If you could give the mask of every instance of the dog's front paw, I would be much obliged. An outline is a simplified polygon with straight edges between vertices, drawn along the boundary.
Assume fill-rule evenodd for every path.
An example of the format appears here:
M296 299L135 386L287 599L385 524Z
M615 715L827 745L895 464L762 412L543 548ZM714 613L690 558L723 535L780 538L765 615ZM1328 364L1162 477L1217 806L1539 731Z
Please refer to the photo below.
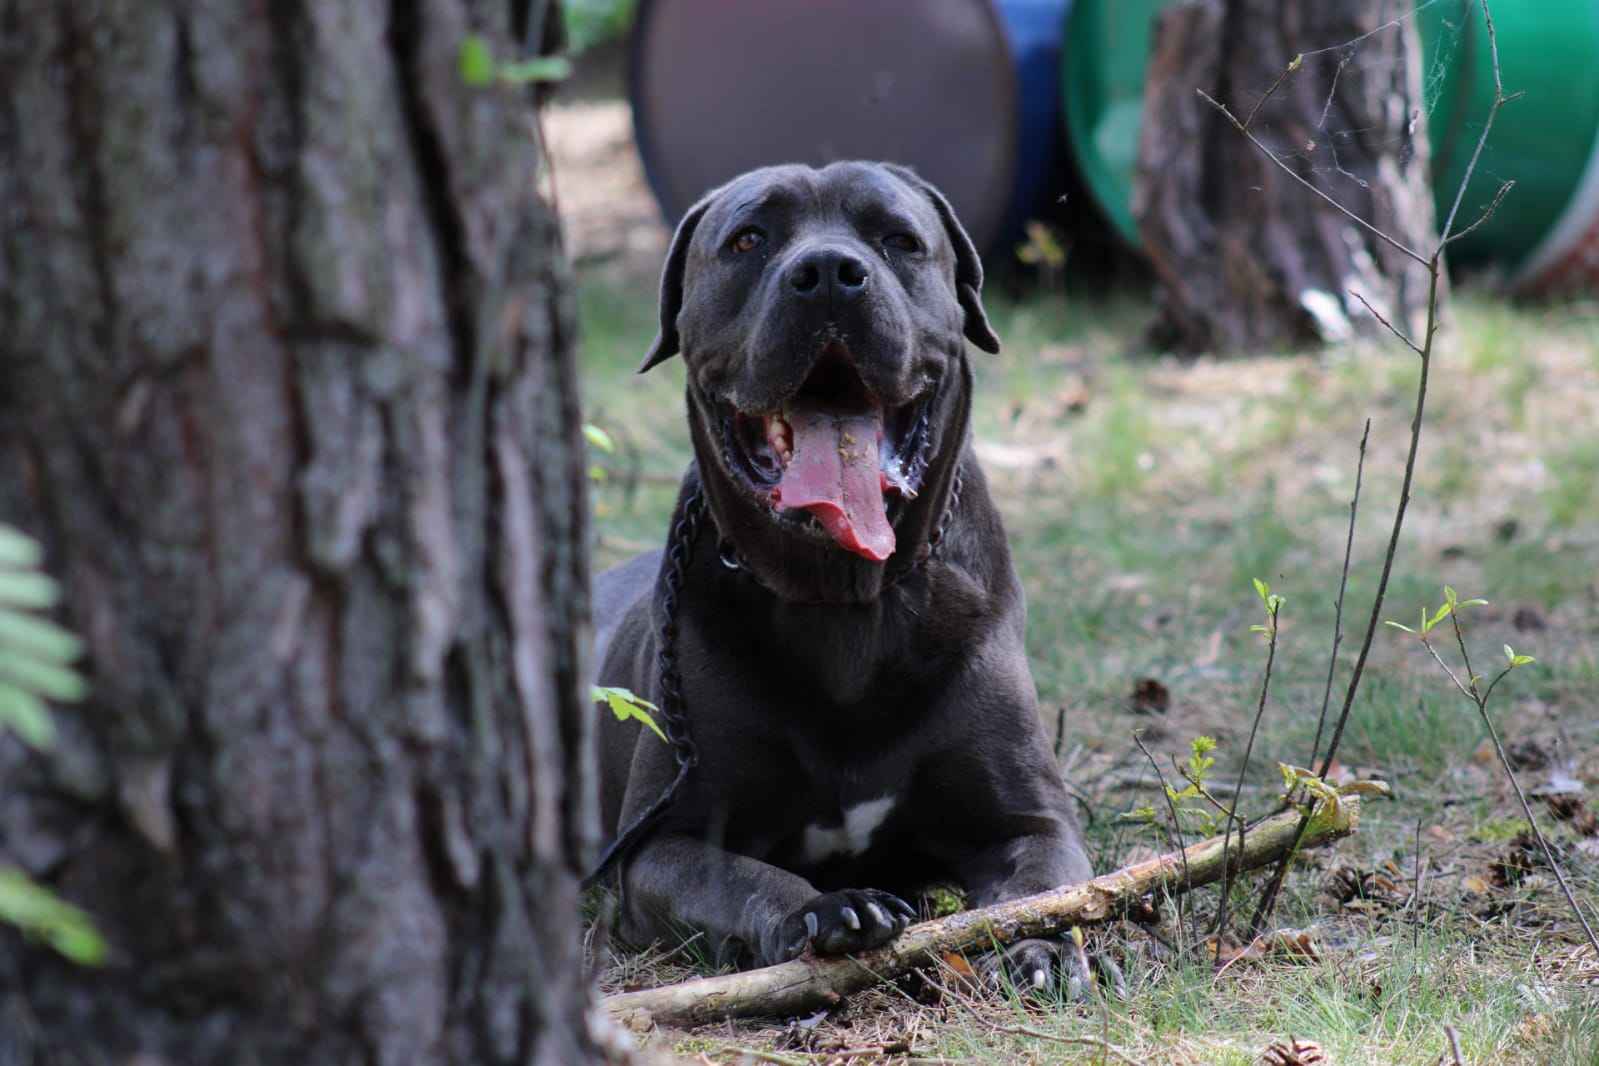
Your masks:
M837 891L818 895L788 915L780 924L780 961L795 958L809 946L819 955L834 955L861 952L884 944L900 934L915 919L915 912L910 905L896 896L880 890L863 889Z
M1126 998L1125 982L1119 966L1107 955L1097 952L1091 954L1072 940L1056 941L1028 938L987 956L981 971L993 985L1007 986L1024 995L1053 995L1059 981L1058 993L1071 1002L1088 1001L1096 975L1117 997Z

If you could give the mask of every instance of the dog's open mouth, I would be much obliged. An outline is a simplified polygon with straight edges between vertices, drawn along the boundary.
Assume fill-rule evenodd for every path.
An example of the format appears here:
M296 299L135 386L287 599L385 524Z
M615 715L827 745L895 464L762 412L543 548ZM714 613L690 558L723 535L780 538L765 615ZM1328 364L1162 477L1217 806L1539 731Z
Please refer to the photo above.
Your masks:
M803 386L776 412L754 415L732 410L725 424L728 464L745 478L756 493L764 496L782 519L817 526L840 547L874 561L885 561L896 548L892 521L903 502L916 496L926 464L929 402L926 398L896 407L886 407L869 391L841 344L828 344Z

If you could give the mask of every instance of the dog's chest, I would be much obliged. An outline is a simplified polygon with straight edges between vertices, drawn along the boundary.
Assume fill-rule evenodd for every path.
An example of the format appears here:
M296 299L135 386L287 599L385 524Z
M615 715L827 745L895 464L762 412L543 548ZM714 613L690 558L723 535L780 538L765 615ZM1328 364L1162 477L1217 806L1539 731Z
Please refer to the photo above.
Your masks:
M833 819L820 819L804 826L800 848L802 860L809 864L818 864L836 859L862 856L869 850L874 836L888 819L897 803L896 795L889 794L841 808Z

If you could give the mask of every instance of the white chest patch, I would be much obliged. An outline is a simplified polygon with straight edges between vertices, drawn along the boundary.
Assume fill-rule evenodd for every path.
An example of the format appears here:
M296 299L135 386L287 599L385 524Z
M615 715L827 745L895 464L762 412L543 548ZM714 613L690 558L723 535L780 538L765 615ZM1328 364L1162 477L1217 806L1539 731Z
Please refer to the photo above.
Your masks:
M803 849L806 860L814 863L839 855L858 855L864 853L870 845L872 834L885 820L895 804L895 796L889 795L865 802L845 809L841 827L829 827L809 825L804 829Z

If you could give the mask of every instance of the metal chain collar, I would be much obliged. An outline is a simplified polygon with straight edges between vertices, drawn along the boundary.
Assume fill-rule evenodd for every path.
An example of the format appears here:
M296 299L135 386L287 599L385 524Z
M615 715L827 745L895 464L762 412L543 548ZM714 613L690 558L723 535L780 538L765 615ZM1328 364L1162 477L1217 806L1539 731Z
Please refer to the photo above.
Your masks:
M657 588L661 603L657 629L657 670L656 717L672 749L678 770L669 786L611 843L584 882L584 888L599 881L608 871L643 842L675 800L692 769L697 765L697 752L690 735L682 704L682 690L676 650L678 605L684 578L707 509L700 489L696 486L683 502L670 533Z
M584 883L585 888L597 882L644 841L671 806L697 762L697 751L690 735L683 705L681 678L677 658L677 617L682 585L708 507L697 485L684 500L671 530L657 586L660 598L660 615L657 628L657 719L671 746L677 769L673 781L610 845ZM949 496L939 522L928 538L929 550L920 560L903 570L888 587L933 559L946 535L961 497L963 478L958 464ZM721 563L759 581L727 538L720 541Z

